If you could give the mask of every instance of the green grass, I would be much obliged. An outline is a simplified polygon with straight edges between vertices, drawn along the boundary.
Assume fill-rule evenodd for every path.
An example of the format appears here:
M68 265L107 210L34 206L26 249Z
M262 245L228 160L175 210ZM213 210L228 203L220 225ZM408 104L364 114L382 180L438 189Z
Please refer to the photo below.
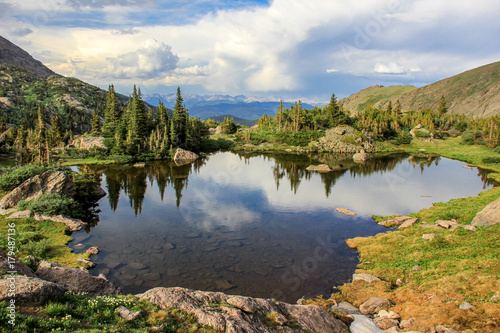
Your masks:
M57 262L68 267L80 267L84 265L76 260L80 257L88 260L89 256L87 253L77 254L72 253L72 250L66 246L73 239L67 233L68 227L61 223L49 221L37 221L31 218L15 219L6 219L6 217L0 215L0 235L6 235L9 228L9 224L15 223L16 256L21 259L28 255L32 255L40 259ZM0 247L7 250L7 237L0 237Z
M203 333L216 332L212 328L198 324L195 317L177 309L171 309L163 310L146 300L140 300L133 296L104 296L90 297L70 292L66 292L64 296L57 300L47 304L34 313L29 313L29 309L21 308L17 310L15 327L8 324L8 311L6 302L0 302L0 329L4 332L43 332L58 331L81 332L148 332L152 331L185 333L190 332L199 332ZM131 321L124 321L115 310L120 306L124 306L131 311L139 311L141 316ZM163 328L159 329L162 324Z
M483 145L463 145L460 137L456 138L447 138L444 140L432 140L432 142L425 142L418 140L414 140L408 145L403 145L393 148L397 150L403 150L410 153L424 154L433 154L465 162L472 166L476 166L494 172L488 176L495 180L500 181L500 164L496 163L500 157L500 154L494 150Z

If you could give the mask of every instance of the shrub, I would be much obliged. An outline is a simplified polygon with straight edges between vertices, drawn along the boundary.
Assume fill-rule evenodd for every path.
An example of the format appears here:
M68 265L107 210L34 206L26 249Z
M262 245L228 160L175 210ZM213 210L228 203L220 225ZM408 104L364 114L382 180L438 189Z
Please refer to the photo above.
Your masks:
M465 144L470 145L477 144L481 144L483 143L481 131L477 130L468 130L462 133L462 143Z
M302 147L306 146L313 141L317 141L320 137L324 136L324 131L308 131L292 132L282 131L284 132L279 132L275 134L275 139L289 145L296 146L302 146Z
M21 184L26 180L34 176L39 175L48 170L48 168L39 166L30 165L26 166L22 166L8 170L4 172L0 175L0 190L5 191L10 191L12 190Z
M494 150L496 153L500 153L500 146L498 146L494 148Z
M30 210L31 213L40 214L51 216L58 215L77 216L80 212L80 205L71 198L59 194L52 193L48 194L41 195L38 199L29 201L24 201L19 202L18 207L21 210Z
M427 138L431 137L431 134L429 132L420 130L416 130L415 133L416 137L423 138Z
M43 259L45 254L46 254L50 246L50 242L49 239L43 239L39 241L33 241L31 239L28 243L24 245L24 251L37 258L41 258Z

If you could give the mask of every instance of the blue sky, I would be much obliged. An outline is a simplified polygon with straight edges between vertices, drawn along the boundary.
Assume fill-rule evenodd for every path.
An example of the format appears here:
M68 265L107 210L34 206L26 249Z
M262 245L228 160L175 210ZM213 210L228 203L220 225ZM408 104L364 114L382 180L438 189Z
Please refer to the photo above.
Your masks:
M271 96L308 101L328 101L331 94L344 97L374 84L421 86L500 59L500 45L498 41L500 2L493 0L459 1L455 0L271 0L172 0L3 0L0 4L0 34L26 50L56 72L68 76L73 76L104 88L112 82L121 93L129 93L133 84L139 84L144 93L172 94L179 85L184 93L245 95L266 97Z

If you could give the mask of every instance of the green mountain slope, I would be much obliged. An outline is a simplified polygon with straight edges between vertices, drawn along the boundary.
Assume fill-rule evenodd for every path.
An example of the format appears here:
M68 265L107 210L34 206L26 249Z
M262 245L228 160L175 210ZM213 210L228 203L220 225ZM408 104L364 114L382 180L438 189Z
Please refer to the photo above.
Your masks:
M33 127L37 114L38 107L43 105L47 122L51 116L59 115L65 128L70 129L77 135L89 130L91 117L95 109L101 116L105 106L105 99L106 91L76 79L53 75L46 78L40 77L33 73L10 65L0 64L0 117L8 124L22 125L26 128Z
M366 106L370 104L376 107L381 108L385 106L389 101L400 95L416 90L417 88L413 86L392 86L386 87L377 85L377 86L370 87L363 90L346 98L339 100L340 105L354 113L364 110Z
M440 97L444 96L450 113L467 115L473 117L489 117L500 113L500 61L476 68L418 89L407 86L408 91L402 91L404 87L384 87L376 86L364 90L340 101L343 106L352 112L361 111L368 103L378 107L385 107L389 100L394 104L399 99L403 111L430 109L437 110Z
M1 36L0 37L0 64L6 64L11 65L19 68L24 69L32 73L37 77L44 78L54 75L59 76L57 74L45 66L39 61L34 59L29 53L20 48Z

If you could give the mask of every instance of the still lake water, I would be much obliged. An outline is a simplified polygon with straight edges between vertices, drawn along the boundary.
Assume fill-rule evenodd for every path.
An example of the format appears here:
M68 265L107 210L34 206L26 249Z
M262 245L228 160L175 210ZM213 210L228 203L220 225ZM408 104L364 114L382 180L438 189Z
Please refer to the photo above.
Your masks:
M310 157L287 154L264 155L223 152L210 155L182 167L169 162L152 162L143 167L121 166L93 166L94 171L101 174L102 186L109 194L99 201L100 221L88 231L75 232L70 247L78 253L93 245L101 249L101 253L90 258L99 265L90 272L94 275L102 273L128 293L139 293L157 286L175 286L291 301L295 301L302 296L329 295L333 287L349 281L358 264L358 253L346 246L345 239L360 236L368 236L388 231L373 222L371 215L407 214L430 206L435 202L474 195L493 186L482 171L467 168L465 163L437 157L398 155L376 158L363 165L358 165L346 156L338 155ZM307 165L328 163L335 171L325 174L305 171ZM357 216L347 216L335 211L337 207L351 209Z

